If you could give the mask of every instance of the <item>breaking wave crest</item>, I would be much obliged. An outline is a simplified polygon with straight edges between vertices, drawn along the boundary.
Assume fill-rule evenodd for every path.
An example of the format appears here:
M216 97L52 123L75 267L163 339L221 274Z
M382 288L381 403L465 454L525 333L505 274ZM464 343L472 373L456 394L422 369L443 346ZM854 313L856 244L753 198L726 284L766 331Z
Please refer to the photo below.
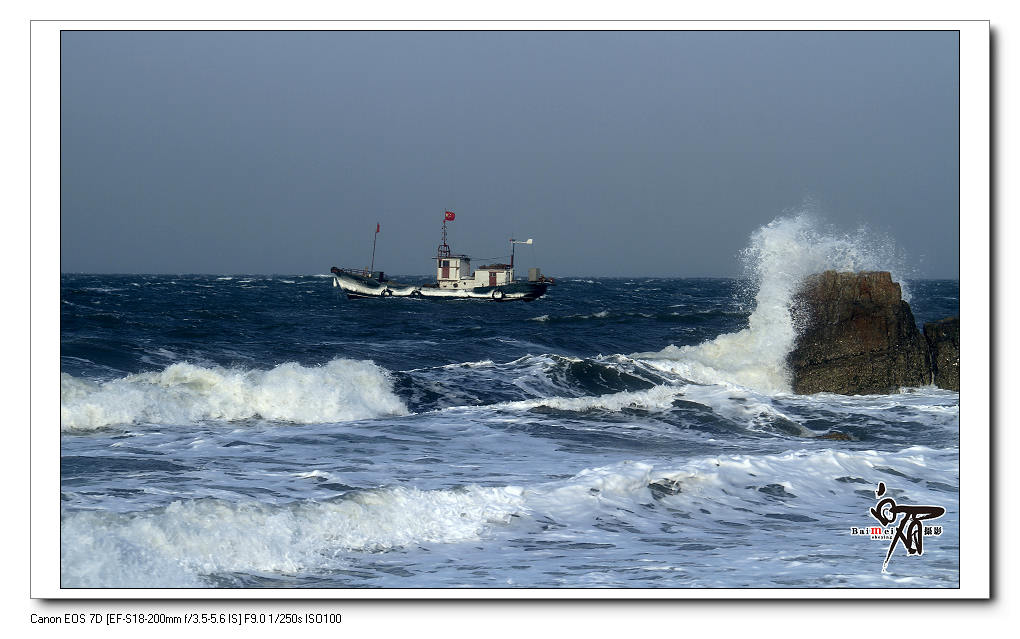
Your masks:
M381 552L425 543L454 543L478 539L489 525L507 523L511 516L522 509L520 488L483 488L474 486L459 490L424 491L400 487L354 493L349 497L323 503L303 502L283 506L253 502L240 504L216 499L177 501L153 512L127 514L85 511L65 516L61 526L62 541L61 579L63 587L142 587L172 583L179 586L204 586L200 575L255 572L292 574L342 564L345 552Z
M85 431L117 425L144 423L167 424L187 424L208 420L234 421L252 419L297 423L325 423L406 414L408 409L394 393L389 372L371 362L345 359L335 359L322 366L308 367L286 362L270 370L242 370L177 363L157 372L139 373L99 384L61 373L61 430L66 431Z
M678 347L673 344L658 352L639 353L631 355L661 369L702 384L734 384L771 394L790 392L791 384L785 358L793 347L797 333L797 327L791 314L791 307L796 290L808 275L832 269L840 271L892 270L894 281L902 281L900 261L895 245L890 238L877 236L864 227L851 234L842 234L826 229L809 213L779 218L757 230L751 237L750 245L743 253L745 267L756 290L754 310L750 316L748 328L735 333L725 334L699 345ZM910 298L904 289L904 299Z

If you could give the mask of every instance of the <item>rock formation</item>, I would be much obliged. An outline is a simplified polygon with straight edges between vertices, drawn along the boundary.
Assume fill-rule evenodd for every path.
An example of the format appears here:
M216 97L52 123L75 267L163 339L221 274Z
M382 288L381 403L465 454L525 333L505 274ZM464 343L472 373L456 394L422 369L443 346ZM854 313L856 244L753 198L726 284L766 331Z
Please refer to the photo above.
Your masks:
M917 327L909 305L902 300L900 284L893 282L889 272L838 273L834 270L806 278L796 298L792 314L800 330L795 346L787 361L791 371L794 392L802 394L829 392L844 394L877 394L893 392L902 387L916 387L931 383L931 362L927 344Z
M817 438L825 440L846 441L853 441L852 437L844 433L837 431L832 431L818 436Z
M934 383L940 388L960 392L959 367L960 356L959 347L959 336L960 326L958 317L952 317L933 322L924 323L924 336L927 342L931 355Z

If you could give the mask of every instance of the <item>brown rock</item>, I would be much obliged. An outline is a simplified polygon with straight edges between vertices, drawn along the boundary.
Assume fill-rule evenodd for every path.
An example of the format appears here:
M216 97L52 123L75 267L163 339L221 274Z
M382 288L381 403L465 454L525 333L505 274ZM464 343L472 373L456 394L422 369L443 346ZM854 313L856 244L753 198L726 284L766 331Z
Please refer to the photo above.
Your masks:
M837 431L832 431L818 436L818 439L830 440L843 441L853 441L852 437L844 433Z
M893 282L889 272L840 273L827 271L806 279L795 300L793 315L799 329L796 344L787 361L791 371L794 392L802 394L829 392L844 394L876 394L893 392L901 387L915 387L930 383L930 360L927 345L916 325L908 303L902 300L900 284Z
M960 388L959 371L960 362L959 339L960 326L958 317L952 317L933 322L924 323L924 336L930 350L935 384L940 388L959 392Z

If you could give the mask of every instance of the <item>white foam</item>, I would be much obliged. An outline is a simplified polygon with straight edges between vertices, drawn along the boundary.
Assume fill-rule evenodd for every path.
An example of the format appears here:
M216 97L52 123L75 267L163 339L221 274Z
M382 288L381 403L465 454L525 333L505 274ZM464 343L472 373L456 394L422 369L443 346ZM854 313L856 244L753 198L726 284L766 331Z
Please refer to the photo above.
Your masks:
M777 422L781 424L780 431L802 437L815 437L814 432L800 424L797 418L788 415L774 405L773 395L764 395L743 387L729 384L717 385L689 385L684 388L684 399L707 406L716 414L754 431L773 433L777 430Z
M324 423L407 414L407 408L393 392L392 382L386 370L368 361L336 359L322 366L305 367L295 363L284 363L270 370L246 370L199 366L187 363L176 363L158 372L141 373L99 384L61 373L61 430L89 430L120 424L150 423L165 424L185 424L208 420L231 421L258 418L281 422L304 423Z
M224 572L299 573L343 564L345 552L358 551L376 552L428 543L454 543L478 539L490 525L505 524L523 507L520 488L483 488L475 486L460 490L424 491L402 487L359 493L348 499L325 503L305 502L284 507L257 503L238 504L216 499L174 502L164 509L143 513L78 512L64 516L61 527L61 582L64 587L127 587L204 585L199 576Z
M658 526L658 517L645 508L659 498L668 507L690 512L709 507L714 514L713 520L723 517L729 521L748 520L757 524L763 514L803 515L830 525L848 526L867 517L867 502L862 503L860 491L872 492L882 480L907 502L939 504L952 511L957 498L941 489L931 487L931 481L947 487L960 485L956 453L914 446L899 452L851 451L832 449L800 450L774 455L721 455L691 459L676 467L630 461L582 471L569 479L525 488L523 511L536 518L544 516L580 529L603 513L635 513L627 518L628 525L641 526L640 513L648 514L652 527ZM672 489L673 495L652 495L652 484Z
M633 528L661 533L662 522L668 521L682 537L684 527L712 532L717 519L759 525L766 514L808 517L824 530L842 530L867 520L870 495L882 480L908 503L934 503L954 513L957 498L943 487L960 485L956 453L915 447L894 453L829 449L793 451L776 455L720 455L691 459L664 466L645 461L628 461L583 470L566 479L523 486L482 487L430 490L398 487L355 493L342 500L285 504L235 503L213 498L174 502L165 508L145 512L123 513L84 511L65 514L61 525L61 578L63 587L209 586L202 576L220 573L295 574L342 568L354 554L437 544L488 543L495 536L531 531L535 541L584 540L598 534L598 523L617 518ZM741 565L742 574L757 574L759 564L752 555L727 557L728 566ZM713 517L677 519L673 511L696 513L711 509ZM673 490L654 494L653 484ZM549 530L541 526L549 520L557 524ZM954 538L947 528L946 544Z
M820 228L820 224L807 212L795 216L779 218L756 231L743 255L746 267L757 289L755 309L750 316L748 328L735 333L725 334L696 346L669 346L658 352L633 354L657 368L703 384L732 383L767 393L790 392L791 384L785 358L794 345L797 329L790 310L793 298L802 281L809 275L831 269L842 271L892 270L894 280L903 282L897 272L900 260L890 239L876 236L863 227L853 234L841 234Z
M317 479L330 480L334 479L333 474L320 470L313 470L313 471L302 473L293 473L294 477L309 479Z
M905 475L951 485L959 485L957 457L954 451L943 451L920 447L912 447L896 453L873 451L852 451L833 449L792 451L777 455L727 455L693 460L687 468L676 470L663 469L653 478L676 482L687 501L693 496L711 499L716 502L725 501L727 496L739 494L749 485L777 484L798 498L788 506L799 508L824 508L839 509L840 500L849 506L855 503L851 486L861 486L855 489L874 490L880 480L893 485L916 501L945 499L946 495L927 488L925 484L892 476L882 470L891 468ZM839 480L850 477L859 479L860 483L842 484ZM755 494L742 499L758 499Z
M498 404L498 408L525 410L540 407L545 407L560 410L581 412L593 410L602 410L617 412L627 408L636 408L652 410L668 410L675 399L682 394L681 388L664 385L657 385L651 389L607 394L599 396L589 396L573 398L565 397L548 397L530 400L523 400Z

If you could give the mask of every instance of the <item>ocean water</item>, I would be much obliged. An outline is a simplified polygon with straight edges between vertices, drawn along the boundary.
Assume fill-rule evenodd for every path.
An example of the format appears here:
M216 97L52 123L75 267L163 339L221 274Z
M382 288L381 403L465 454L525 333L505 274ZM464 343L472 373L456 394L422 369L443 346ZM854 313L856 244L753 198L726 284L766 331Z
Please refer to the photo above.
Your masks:
M777 220L754 233L744 254L748 276L736 279L561 278L545 297L532 303L415 300L346 300L326 275L63 275L61 282L61 585L66 588L884 588L954 588L959 586L959 394L925 386L882 396L793 395L783 361L798 331L789 314L790 296L803 275L828 267L895 269L883 244L821 232L800 217ZM923 555L910 555L900 543L883 572L890 541L851 534L853 528L879 525L870 515L880 481L898 504L942 506L941 534L923 537ZM901 280L918 323L960 313L957 281ZM832 431L850 436L850 442L823 438Z

